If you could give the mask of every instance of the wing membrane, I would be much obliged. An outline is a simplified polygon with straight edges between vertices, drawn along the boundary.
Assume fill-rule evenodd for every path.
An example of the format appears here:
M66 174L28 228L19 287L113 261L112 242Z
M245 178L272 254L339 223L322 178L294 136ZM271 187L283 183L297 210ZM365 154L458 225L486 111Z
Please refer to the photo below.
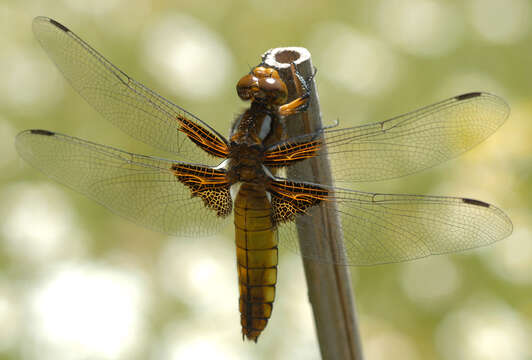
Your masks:
M70 30L53 20L45 17L36 17L33 22L33 31L41 45L76 91L92 106L109 121L134 138L175 154L181 159L196 163L213 164L217 161L202 151L188 139L186 135L178 130L179 126L178 119L185 119L191 123L207 129L218 137L219 142L227 143L224 137L198 118L134 80L115 66Z
M324 144L316 156L326 156L330 159L334 180L339 181L358 182L391 179L414 173L433 166L455 157L477 145L497 130L504 122L509 114L509 107L500 97L486 93L471 93L458 96L382 122L342 129L325 130L318 133L299 136L291 139L285 143L272 146L268 150L273 151L278 147L288 147L292 144L321 140ZM293 180L305 181L304 171L309 166L288 167L289 178Z
M191 236L212 234L228 221L228 217L217 216L215 211L206 207L201 197L197 196L193 197L190 190L176 178L173 168L182 164L186 164L134 154L72 137L43 130L27 130L18 135L16 141L17 151L26 161L50 177L95 200L119 215L152 229L171 234Z
M298 242L296 223L287 223L279 226L279 240L281 245L312 259L327 263L334 262L344 265L369 265L398 262L420 258L435 254L441 254L465 250L487 245L509 236L512 231L512 224L508 217L497 207L477 200L463 198L411 195L401 195L369 193L333 188L329 188L334 193L328 201L323 202L321 206L329 208L339 216L340 222L339 226L344 238L345 256L344 260L334 260L310 242ZM325 236L324 226L313 216L315 209L307 215L299 216L296 221L300 227Z

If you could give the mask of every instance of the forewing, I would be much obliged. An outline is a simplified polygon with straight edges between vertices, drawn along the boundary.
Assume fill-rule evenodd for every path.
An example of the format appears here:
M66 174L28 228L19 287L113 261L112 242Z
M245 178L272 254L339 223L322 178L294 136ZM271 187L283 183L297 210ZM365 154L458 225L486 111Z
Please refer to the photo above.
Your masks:
M338 215L346 253L335 260L318 246L304 238L299 244L297 230L295 221L279 225L279 240L281 245L316 261L346 265L370 265L406 261L431 255L455 252L488 245L509 236L512 231L512 224L508 217L497 207L477 200L463 198L411 195L378 194L331 188L334 192L328 201L321 204ZM315 208L307 215L297 216L296 221L300 228L325 236L326 231L316 216Z
M286 148L293 144L305 142L321 142L321 148L314 156L328 156L335 181L358 182L391 179L414 173L433 166L455 157L477 145L497 130L507 118L510 110L505 101L494 95L486 93L471 93L458 96L382 122L337 130L329 129L318 133L299 136L289 140L284 144L280 144L270 147L268 152ZM290 168L288 172L291 180L307 180L301 170ZM305 164L299 169L306 169Z
M216 210L205 206L202 196L193 196L187 184L179 180L174 168L191 165L134 154L72 137L43 130L28 130L19 134L16 139L16 148L22 158L50 177L95 200L117 214L154 230L170 234L189 236L207 235L215 232L228 222L229 216L218 216Z
M181 120L186 119L188 129L197 127L206 129L213 134L216 143L227 143L224 137L198 118L139 83L120 70L70 30L52 19L44 17L36 17L33 22L33 31L41 45L76 91L92 106L108 120L131 136L146 143L175 154L181 159L196 163L211 164L220 163L210 155L200 149L183 131L179 131Z

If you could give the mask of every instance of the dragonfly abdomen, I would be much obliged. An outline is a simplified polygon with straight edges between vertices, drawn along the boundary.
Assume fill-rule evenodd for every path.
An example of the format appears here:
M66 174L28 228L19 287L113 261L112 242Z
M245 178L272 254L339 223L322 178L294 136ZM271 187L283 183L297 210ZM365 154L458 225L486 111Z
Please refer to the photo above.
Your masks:
M271 206L263 186L250 183L243 183L235 200L234 216L237 256L237 262L240 294L239 305L241 316L242 334L250 340L256 341L261 332L266 326L271 315L275 293L275 288L277 277L278 251Z

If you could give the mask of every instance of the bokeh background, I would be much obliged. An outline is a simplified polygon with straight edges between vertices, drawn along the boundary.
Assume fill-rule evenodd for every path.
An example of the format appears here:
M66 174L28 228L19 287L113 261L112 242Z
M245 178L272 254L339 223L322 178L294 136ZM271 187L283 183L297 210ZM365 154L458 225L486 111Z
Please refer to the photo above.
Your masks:
M425 172L393 181L365 184L359 188L376 191L465 196L497 204L512 218L515 228L512 237L490 247L454 255L433 257L408 263L351 269L366 359L445 360L532 359L532 161L532 3L528 0L366 0L362 1L256 0L209 1L105 0L0 0L0 359L54 360L101 359L318 359L319 355L300 257L281 252L278 291L273 316L258 344L241 341L237 303L238 295L232 227L215 237L191 239L170 237L146 230L122 219L80 195L49 180L18 158L12 143L17 132L27 128L50 129L139 153L168 156L127 137L99 116L67 84L32 36L31 18L43 14L64 23L130 75L212 124L219 131L226 132L233 117L246 106L238 100L233 86L266 49L281 46L305 46L311 51L318 72L317 81L325 123L340 119L342 127L382 120L460 93L481 90L504 96L513 110L509 120L495 135L466 155Z

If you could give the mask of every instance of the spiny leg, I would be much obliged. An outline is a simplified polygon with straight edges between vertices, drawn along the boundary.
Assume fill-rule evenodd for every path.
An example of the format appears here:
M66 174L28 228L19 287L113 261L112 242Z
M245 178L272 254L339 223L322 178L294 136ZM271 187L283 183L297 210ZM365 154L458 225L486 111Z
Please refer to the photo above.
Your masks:
M310 91L310 84L316 73L315 71L306 79L300 74L296 67L294 63L291 63L291 68L296 80L295 82L299 92L301 93L301 96L295 99L290 102L279 107L279 111L280 115L285 116L297 114L303 112L307 110L309 105Z

